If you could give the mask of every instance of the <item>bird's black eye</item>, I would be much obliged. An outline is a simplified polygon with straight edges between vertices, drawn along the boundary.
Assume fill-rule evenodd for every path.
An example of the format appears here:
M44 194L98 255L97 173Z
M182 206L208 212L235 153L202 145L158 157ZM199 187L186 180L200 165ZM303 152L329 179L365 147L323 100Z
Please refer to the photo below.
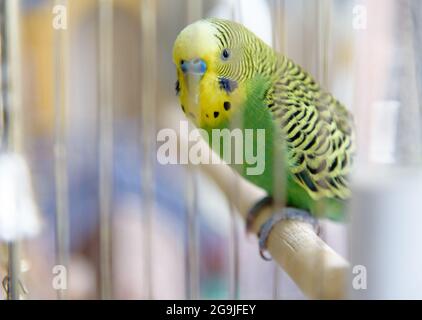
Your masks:
M227 60L230 56L230 53L228 49L223 49L221 56L223 60Z

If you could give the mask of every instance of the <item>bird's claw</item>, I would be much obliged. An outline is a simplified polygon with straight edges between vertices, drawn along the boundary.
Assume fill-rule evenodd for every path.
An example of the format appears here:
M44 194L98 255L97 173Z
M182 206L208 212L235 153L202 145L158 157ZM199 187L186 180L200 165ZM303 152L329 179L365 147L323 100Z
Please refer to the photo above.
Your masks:
M268 206L272 206L273 204L273 199L271 196L267 196L257 201L249 211L247 216L246 225L247 231L250 232L252 231L252 227L257 216L261 211L264 208Z

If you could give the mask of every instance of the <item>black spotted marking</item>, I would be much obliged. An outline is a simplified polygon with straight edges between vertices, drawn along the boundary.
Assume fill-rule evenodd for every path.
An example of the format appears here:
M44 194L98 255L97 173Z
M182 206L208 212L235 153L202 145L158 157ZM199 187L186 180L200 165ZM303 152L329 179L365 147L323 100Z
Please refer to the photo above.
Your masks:
M308 119L306 120L309 122L312 120L315 115L315 109L314 111L313 109L309 115Z
M288 142L293 142L298 139L301 135L301 131L299 129L298 132L292 137L287 139Z
M330 166L329 169L330 172L334 171L337 166L338 161L337 158L338 157L336 157Z
M314 131L316 127L316 126L318 123L319 122L315 121L313 123L312 121L312 126L310 130L307 130L308 133L309 131L309 133ZM310 122L306 123L309 124L309 123ZM306 129L301 129L304 130Z
M303 163L305 159L305 157L302 152L299 157L297 165L298 164L299 165Z
M309 150L315 143L317 138L317 135L315 135L312 139L304 148L305 151Z
M332 145L333 147L333 151L336 151L337 150L337 146L335 142L334 141Z
M225 110L228 111L231 107L231 103L229 101L225 101L223 105Z
M298 122L304 119L307 114L307 109L304 109L303 111L303 115L299 118L297 120Z
M180 91L180 84L179 80L176 80L175 87L176 95L179 95Z
M298 110L294 112L293 115L295 117L297 117L301 112L302 111Z
M184 113L185 111L185 109L183 105L181 105L181 107L183 111Z
M209 116L210 115L206 114L206 118L209 118Z
M306 139L306 135L305 136L304 134L300 136L302 137L300 141L294 144L293 143L293 147L299 147ZM309 155L308 156L309 158Z
M291 126L287 132L288 135L292 133L297 126L296 122L295 124L294 122L292 126Z
M228 78L221 77L218 81L219 81L219 88L229 93L233 92L238 86L238 84L236 81L228 79Z
M291 114L288 118L283 121L282 122L282 127L286 127L290 122L291 121L295 118L294 114Z
M298 178L298 179L304 183L311 191L316 192L318 191L317 187L315 185L312 180L309 176L306 171L302 171L299 173L294 175Z
M219 116L219 112L217 111L216 110L213 114L214 118L217 118Z
M330 185L336 189L338 189L338 186L336 182L331 178L326 178L326 179Z

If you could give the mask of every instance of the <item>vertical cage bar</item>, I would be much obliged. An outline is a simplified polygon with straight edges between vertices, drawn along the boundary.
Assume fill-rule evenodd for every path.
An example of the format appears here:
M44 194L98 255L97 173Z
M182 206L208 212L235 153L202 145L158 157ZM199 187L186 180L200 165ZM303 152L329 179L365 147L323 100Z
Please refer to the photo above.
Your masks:
M10 2L3 3L3 15L5 22L4 30L5 30L2 46L4 53L2 61L2 68L5 68L5 84L3 96L5 114L7 118L6 121L4 148L14 152L22 152L21 129L22 131L21 104L21 92L20 45L20 35L19 16L20 2L16 1L12 3ZM19 245L19 239L8 242L8 270L7 293L7 298L13 300L19 299L20 256Z
M22 153L22 112L21 69L20 26L19 22L20 14L20 1L1 1L2 35L1 51L2 57L2 102L4 121L3 151ZM19 299L20 258L19 239L8 242L8 277L6 282L7 288L7 298L13 300Z
M201 18L202 18L203 14L203 1L201 0L187 0L187 17L188 23L192 23Z
M239 191L239 181L237 177L234 180L233 184L234 195L230 202L230 226L229 230L230 234L229 239L229 299L234 300L239 298L239 241L237 223L236 211L234 203L235 199L241 199L238 195Z
M316 16L317 43L316 49L317 53L316 69L316 77L321 86L324 90L330 91L329 74L329 62L331 31L331 0L318 0ZM318 254L316 264L323 266L327 263L324 254ZM323 216L326 210L326 207L323 202L318 207L317 211L317 216ZM319 282L312 284L318 286L322 291L321 285L319 285L325 281L323 278L324 275L322 271L324 267L321 270L321 274L319 278ZM325 236L323 226L320 226L320 237L325 240Z
M112 298L112 234L111 230L112 208L113 186L113 28L113 0L99 0L98 5L99 13L99 71L98 75L99 83L99 180L100 240L100 295L102 299L108 299Z
M8 243L8 267L7 290L7 300L19 300L19 292L20 262L19 241L12 241Z
M407 84L399 87L397 94L402 102L402 106L400 114L399 127L400 133L398 136L399 159L402 164L420 164L422 156L422 109L420 92L421 88L420 84L422 75L418 73L418 64L421 60L418 56L417 47L422 45L417 38L421 31L416 28L416 24L422 15L417 7L422 7L413 0L405 0L394 4L398 23L395 29L396 37L399 29L400 31L400 38L397 51L403 55L402 61L398 66L401 70L398 81ZM406 109L403 113L404 107Z
M282 154L279 143L283 140L274 138L273 141L273 174L274 178L273 207L272 209L274 213L285 208L285 184L286 178L283 167L284 160ZM274 50L286 56L286 47L285 26L286 26L284 13L286 8L284 0L273 0L271 4L272 6L272 36ZM280 299L280 289L281 271L277 263L274 263L274 282L272 296L274 300Z
M142 87L141 132L142 154L142 184L141 182L143 200L142 205L144 224L144 236L143 249L145 265L145 272L144 276L146 293L146 297L149 299L153 298L154 292L153 293L152 254L152 233L154 214L155 184L154 172L156 116L155 112L157 103L157 99L156 95L157 91L157 59L156 2L153 0L141 0L140 4L141 36L142 73L141 78Z
M9 96L8 101L10 105L10 123L9 148L16 152L22 152L22 99L21 76L21 33L19 19L20 21L20 11L21 1L18 0L14 1L6 1L6 28L7 38L5 44L5 49L7 52L7 62L9 64L4 67L8 68L8 78L9 88L8 86Z
M67 147L66 138L67 126L66 119L68 107L68 30L58 29L54 31L54 92L55 127L54 144L54 165L56 201L55 238L56 264L68 268L70 244L69 241L69 211L68 188L67 161ZM62 288L57 291L57 298L62 299L66 297L65 292ZM67 0L56 0L54 4L67 7L68 4Z
M273 48L278 52L284 55L287 55L287 49L286 28L287 26L285 14L286 7L285 0L272 0L271 5L272 18L272 22Z
M242 15L241 4L241 0L230 0L229 4L231 9L231 15L233 20L238 22L241 23L242 23Z
M188 166L188 180L186 186L186 192L187 214L186 218L187 230L187 245L186 278L186 294L188 299L195 300L200 299L200 256L199 252L200 238L199 239L200 233L199 216L197 196L198 185L197 184L197 171L190 163Z
M9 110L7 110L8 104L8 78L7 59L6 44L7 40L6 19L6 5L4 1L0 3L0 29L0 50L1 58L0 69L1 73L0 82L1 86L0 105L1 116L0 123L0 141L2 149L7 148L9 136L7 135L9 127L8 114Z
M186 199L186 216L187 234L186 241L187 245L186 266L186 295L188 299L195 300L200 298L200 227L199 220L200 214L198 208L198 190L197 177L198 173L195 167L189 162L187 172ZM187 0L187 22L191 23L201 18L202 14L203 4L202 0Z
M233 191L230 197L230 206L229 246L229 299L239 299L239 276L240 272L239 259L239 239L237 223L236 211L235 207L239 207L234 202L241 198L239 194L240 190L239 183L239 179L237 175L233 182ZM242 9L240 0L231 0L230 5L232 19L242 24ZM235 117L230 123L230 129L241 128L243 129L243 120L242 115L239 117Z
M318 0L317 13L316 19L317 21L317 29L316 29L318 33L317 37L318 41L317 46L317 72L316 76L320 84L327 90L329 85L329 65L328 61L329 57L329 51L331 36L331 0Z

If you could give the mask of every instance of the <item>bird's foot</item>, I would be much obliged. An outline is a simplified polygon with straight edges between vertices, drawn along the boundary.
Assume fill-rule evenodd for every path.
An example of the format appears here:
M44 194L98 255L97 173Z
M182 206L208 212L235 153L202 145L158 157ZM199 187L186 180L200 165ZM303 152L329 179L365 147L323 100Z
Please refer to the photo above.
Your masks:
M272 260L270 256L266 255L267 249L267 243L268 237L275 224L283 220L294 220L308 223L312 225L318 235L320 230L318 220L314 217L308 212L304 210L290 207L285 208L281 209L281 211L274 214L262 225L258 234L259 240L259 251L262 258L267 261ZM247 221L247 230L251 231L252 226L256 217L260 212L264 208L273 204L273 200L269 195L256 203L251 209L248 214Z
M270 196L266 196L254 204L252 208L249 211L247 216L246 225L247 231L250 232L252 231L252 227L258 214L265 208L273 205L273 198Z
M267 250L267 242L269 235L273 228L279 221L286 220L294 220L308 223L313 226L316 233L319 234L319 225L318 220L314 217L307 211L295 208L287 207L282 209L282 211L274 214L262 225L258 235L259 239L259 251L261 256L264 260L269 261L273 259L266 254Z

